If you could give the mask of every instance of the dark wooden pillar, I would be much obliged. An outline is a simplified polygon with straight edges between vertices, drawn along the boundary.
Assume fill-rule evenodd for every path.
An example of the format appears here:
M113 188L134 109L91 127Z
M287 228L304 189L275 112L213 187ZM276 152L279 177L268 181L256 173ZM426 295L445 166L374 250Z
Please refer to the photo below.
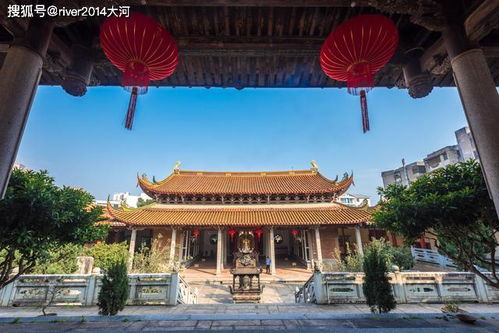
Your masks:
M423 52L422 48L413 48L406 51L404 55L405 59L404 63L402 67L405 82L408 89L409 95L414 98L421 98L427 96L431 92L433 88L430 75L422 70L420 62L420 58Z
M43 62L53 30L53 24L50 20L31 19L28 29L24 38L15 41L8 51L0 72L0 197L3 198L8 182L25 126L41 75Z
M426 241L423 235L420 239L420 245L422 249L426 249Z
M71 48L71 62L69 68L67 68L64 75L64 79L61 85L66 92L74 96L81 96L85 95L88 86L90 82L93 66L92 58L93 58L92 50L89 48L79 44L73 44Z

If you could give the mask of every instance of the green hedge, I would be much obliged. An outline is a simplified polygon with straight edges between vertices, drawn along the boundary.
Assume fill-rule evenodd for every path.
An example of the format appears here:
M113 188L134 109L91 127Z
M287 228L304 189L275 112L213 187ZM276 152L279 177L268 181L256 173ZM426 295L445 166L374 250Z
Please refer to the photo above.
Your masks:
M94 267L98 267L104 270L106 270L111 267L112 264L123 261L127 262L128 252L128 246L126 242L119 243L109 244L103 242L87 248L83 248L83 255L90 256L94 258Z

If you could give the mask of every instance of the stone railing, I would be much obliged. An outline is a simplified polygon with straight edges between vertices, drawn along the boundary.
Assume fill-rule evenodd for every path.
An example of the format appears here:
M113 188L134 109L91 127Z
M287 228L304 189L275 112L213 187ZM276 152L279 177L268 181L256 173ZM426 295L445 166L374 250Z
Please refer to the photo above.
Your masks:
M315 275L312 275L305 283L301 288L296 287L298 288L297 289L295 293L295 302L298 303L315 303L315 298L314 283L313 278L314 280Z
M445 256L438 253L438 251L434 250L418 248L411 247L411 252L414 260L421 262L434 264L439 265L443 267L450 267L455 268L457 267L451 259Z
M102 275L92 274L81 275L73 274L66 275L23 275L13 282L0 290L0 306L15 306L39 306L48 304L57 305L76 305L87 306L96 305L99 292L102 285ZM129 274L130 288L129 296L127 300L127 305L159 304L174 305L179 302L186 303L195 303L196 299L195 295L188 297L178 295L193 294L192 289L182 280L177 273L160 273L158 274Z
M177 303L180 304L196 304L197 302L197 292L198 292L197 288L193 289L180 275L176 275L178 276L178 282Z
M388 274L392 287L393 293L397 303L439 303L451 301L462 302L499 302L499 290L486 284L482 279L473 273L449 272L397 272ZM308 285L308 290L314 293L308 297L302 297L297 293L295 298L297 302L314 302L320 304L343 303L364 303L365 299L362 287L364 279L364 273L351 273L347 272L337 273L324 273L316 272L308 283L313 283L313 287ZM299 292L303 293L300 288Z

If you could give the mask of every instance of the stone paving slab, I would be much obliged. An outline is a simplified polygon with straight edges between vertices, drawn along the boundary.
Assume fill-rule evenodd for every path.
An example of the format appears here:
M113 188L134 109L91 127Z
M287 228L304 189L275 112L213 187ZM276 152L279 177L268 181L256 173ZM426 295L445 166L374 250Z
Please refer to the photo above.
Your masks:
M444 316L440 310L443 304L400 304L391 314L373 315L365 304L345 304L325 305L303 304L246 304L224 305L213 305L143 306L129 306L117 316L110 317L98 316L96 307L50 307L47 312L57 312L59 316L49 317L39 317L40 309L33 307L0 307L0 332L75 332L79 331L90 332L120 332L127 331L138 332L187 331L206 332L216 330L246 332L283 330L309 333L318 331L343 332L394 332L398 333L415 332L461 332L465 333L484 332L499 332L499 304L461 304L460 307L476 316L479 320L477 325L464 325L454 318Z
M244 332L284 330L291 332L307 332L307 333L324 331L333 332L392 332L401 333L418 332L440 333L455 332L463 333L488 332L499 332L499 320L488 318L479 320L475 325L464 324L455 319L446 320L433 318L409 318L403 319L399 318L393 319L383 316L377 317L358 319L302 320L292 322L293 326L288 326L285 321L275 322L265 322L257 320L248 321L240 320L222 321L218 320L202 321L184 321L180 322L159 320L155 321L125 321L103 322L75 322L69 323L65 322L25 323L0 323L0 331L5 332L64 332L68 331L105 332L121 332L125 331L140 332L162 332L166 331L187 332L191 331L202 332L209 332L218 330Z
M119 315L124 316L157 316L174 315L181 319L196 315L201 316L226 315L224 316L255 315L259 317L280 315L285 319L289 317L283 316L287 314L291 316L298 314L305 316L311 314L316 316L323 315L349 315L370 314L369 306L362 304L342 304L326 305L304 304L262 304L198 305L159 306L127 306ZM399 304L392 314L440 314L443 304ZM40 307L0 307L0 319L34 317L41 315ZM61 307L49 307L46 312L54 312L61 316L69 316L86 317L98 315L98 307L72 307L65 306ZM463 309L472 313L494 313L499 317L499 304L481 304L471 303L459 305Z
M401 320L432 319L437 319L452 318L453 314L431 313L399 313L377 314L349 313L343 313L331 314L319 313L315 314L311 313L305 314L298 313L276 314L246 314L200 314L182 315L178 314L162 315L118 315L110 317L106 316L70 316L6 317L0 318L0 324L35 323L50 323L63 322L67 323L80 322L102 323L135 322L145 321L158 322L167 322L167 325L174 327L183 327L194 326L199 320L204 322L211 321L212 326L250 325L271 326L284 325L284 321L295 320L298 322L310 322L326 324L331 321L346 320L388 320L392 321ZM478 318L486 318L492 320L499 320L499 313L469 313ZM272 324L265 325L266 321Z
M195 283L191 282L190 284L191 288L197 289L198 301L199 304L233 304L232 297L229 290L229 285L224 285L217 283ZM299 288L303 286L303 283L266 283L261 296L261 304L270 303L294 304L295 300L295 292L297 287Z

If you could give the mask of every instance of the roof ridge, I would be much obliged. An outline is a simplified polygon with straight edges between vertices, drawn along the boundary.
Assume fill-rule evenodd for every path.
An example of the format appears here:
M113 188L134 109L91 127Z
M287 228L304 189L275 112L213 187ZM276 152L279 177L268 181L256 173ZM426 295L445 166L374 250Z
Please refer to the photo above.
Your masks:
M218 176L258 176L273 175L277 176L282 175L282 176L297 175L315 175L319 172L311 169L289 170L263 171L213 171L191 170L184 170L180 169L175 175L181 175Z
M335 203L336 205L327 206L311 207L253 207L250 205L243 205L235 207L231 205L232 206L220 206L211 208L209 206L201 208L179 207L175 207L175 205L171 205L170 207L146 207L142 210L148 211L152 211L179 212L179 211L186 212L205 212L228 211L318 211L341 210L359 210L352 207L337 203Z
M337 179L331 180L315 169L307 169L305 170L271 171L238 171L234 172L210 171L178 170L160 182L150 182L146 176L138 176L138 184L149 196L160 195L236 195L319 195L331 193L338 195L343 194L353 182L353 176L346 173L341 181Z

